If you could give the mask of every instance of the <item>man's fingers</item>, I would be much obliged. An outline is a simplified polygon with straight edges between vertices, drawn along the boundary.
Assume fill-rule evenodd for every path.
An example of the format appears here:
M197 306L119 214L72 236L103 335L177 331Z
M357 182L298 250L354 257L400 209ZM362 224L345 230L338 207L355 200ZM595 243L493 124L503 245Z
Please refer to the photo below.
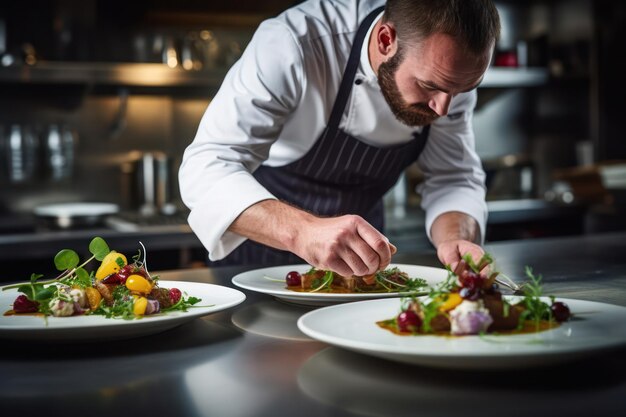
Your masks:
M357 231L359 235L367 244L371 249L375 251L378 256L378 261L367 263L370 269L368 272L369 274L374 273L378 270L385 267L390 264L393 249L397 250L388 240L388 239L372 226L369 223L363 222L358 224L357 225Z

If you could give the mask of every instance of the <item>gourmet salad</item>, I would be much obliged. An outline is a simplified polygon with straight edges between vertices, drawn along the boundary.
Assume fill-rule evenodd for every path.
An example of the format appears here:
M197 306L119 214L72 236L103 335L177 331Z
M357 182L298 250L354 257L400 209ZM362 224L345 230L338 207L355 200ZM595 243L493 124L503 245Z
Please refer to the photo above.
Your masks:
M487 254L476 265L470 255L466 255L454 270L449 270L448 278L424 297L413 294L402 299L400 313L394 318L377 322L380 327L401 335L476 335L488 333L526 333L537 332L553 328L570 319L571 313L566 304L548 296L549 303L542 300L541 276L534 275L531 268L527 267L526 271L529 281L520 288L519 296L510 300L504 297L497 282L506 282L499 278L499 272L489 272L493 259Z
M93 256L81 263L78 255L75 251L67 249L62 250L54 257L54 264L61 273L55 279L44 281L42 275L32 274L29 282L2 287L2 291L14 288L20 293L14 301L12 310L7 311L4 315L34 314L46 316L63 317L82 315L100 315L110 318L132 319L175 310L184 311L202 300L195 297L187 297L177 288L161 288L158 284L158 276L150 274L147 269L145 248L132 258L130 263L125 255L112 250L102 238L96 237L89 243L89 251ZM100 262L96 270L89 271L87 266L95 260Z
M310 292L358 293L412 292L425 288L427 284L425 280L420 278L410 278L406 272L402 272L396 267L376 272L375 274L364 276L352 276L348 277L340 275L332 271L313 268L302 274L296 271L291 271L286 275L285 280L288 289L295 291Z

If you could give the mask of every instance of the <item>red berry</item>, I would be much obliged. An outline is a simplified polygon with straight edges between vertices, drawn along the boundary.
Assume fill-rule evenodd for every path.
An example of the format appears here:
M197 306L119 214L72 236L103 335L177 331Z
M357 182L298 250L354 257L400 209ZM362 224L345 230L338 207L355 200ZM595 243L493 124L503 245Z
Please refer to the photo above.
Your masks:
M470 270L466 270L458 277L462 287L472 289L479 289L484 287L486 282L486 277L480 274Z
M296 271L290 271L286 276L286 282L287 286L300 286L301 284L301 274Z
M177 288L172 288L169 290L169 294L171 302L174 304L176 303L181 299L182 295L181 291Z
M399 330L405 332L417 332L422 324L422 320L413 310L407 310L402 312L398 315L396 320Z
M19 295L15 300L13 304L13 310L17 313L30 313L37 312L39 303L29 300L26 295Z
M569 308L564 302L553 302L550 308L553 316L555 320L559 322L563 322L569 320L571 314Z

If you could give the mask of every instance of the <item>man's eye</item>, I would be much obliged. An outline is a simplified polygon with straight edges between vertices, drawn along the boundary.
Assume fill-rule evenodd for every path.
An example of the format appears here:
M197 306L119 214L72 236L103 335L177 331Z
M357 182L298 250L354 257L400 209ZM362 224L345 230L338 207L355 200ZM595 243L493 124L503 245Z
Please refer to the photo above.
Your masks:
M420 87L430 92L437 91L437 88L434 87L429 85L419 83Z

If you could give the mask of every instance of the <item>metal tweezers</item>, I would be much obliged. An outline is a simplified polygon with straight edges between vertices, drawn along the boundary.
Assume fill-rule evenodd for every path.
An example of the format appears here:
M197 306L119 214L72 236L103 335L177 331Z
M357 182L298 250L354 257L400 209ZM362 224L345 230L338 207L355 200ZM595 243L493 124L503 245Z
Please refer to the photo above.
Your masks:
M523 285L519 285L506 276L501 274L500 274L495 278L495 282L502 286L503 286L511 290L512 290L515 295L523 295L524 293L523 289Z

